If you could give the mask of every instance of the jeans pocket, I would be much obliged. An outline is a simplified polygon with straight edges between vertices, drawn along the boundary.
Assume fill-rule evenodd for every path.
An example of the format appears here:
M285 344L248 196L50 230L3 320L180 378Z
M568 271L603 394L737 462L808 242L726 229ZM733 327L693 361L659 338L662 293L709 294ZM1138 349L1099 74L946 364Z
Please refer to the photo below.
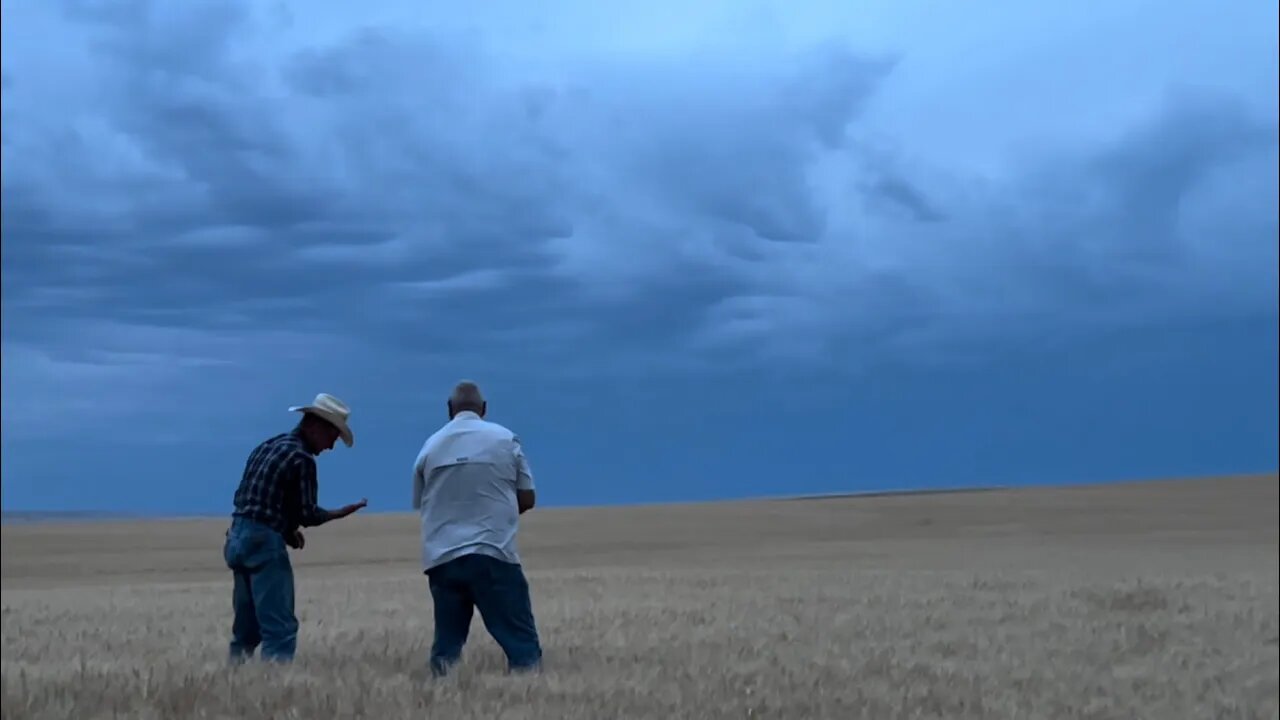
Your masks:
M283 538L273 531L266 528L235 528L229 531L224 548L224 557L228 566L233 569L252 572L267 564L284 549Z
M242 551L240 561L247 569L255 570L265 566L278 559L283 555L287 557L287 548L281 535L273 531L264 530L254 532L246 537Z

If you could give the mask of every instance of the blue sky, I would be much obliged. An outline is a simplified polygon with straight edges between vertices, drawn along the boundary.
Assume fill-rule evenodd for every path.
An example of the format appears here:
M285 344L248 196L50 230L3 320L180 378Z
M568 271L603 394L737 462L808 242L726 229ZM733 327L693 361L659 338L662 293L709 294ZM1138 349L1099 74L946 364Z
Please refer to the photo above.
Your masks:
M285 408L329 391L351 404L357 443L320 458L322 501L336 506L366 495L372 511L407 509L412 459L424 438L444 420L444 398L455 380L472 377L490 394L492 417L522 434L546 504L644 502L908 487L1059 483L1277 468L1277 9L1275 3L1152 2L814 3L547 3L285 2L26 1L3 5L3 498L4 508L225 513L248 450L294 421Z

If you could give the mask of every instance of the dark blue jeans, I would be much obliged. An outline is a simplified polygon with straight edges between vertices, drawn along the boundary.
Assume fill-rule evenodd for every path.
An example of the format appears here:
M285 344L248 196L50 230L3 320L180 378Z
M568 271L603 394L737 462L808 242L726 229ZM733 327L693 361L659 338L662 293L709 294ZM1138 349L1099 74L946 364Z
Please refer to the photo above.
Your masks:
M542 652L533 616L528 583L520 565L502 561L485 555L469 554L442 564L427 571L434 607L435 630L430 659L431 672L439 677L459 661L468 636L474 610L478 609L487 630L504 651L511 671L533 670L541 665Z
M260 645L261 657L266 660L289 663L295 655L298 627L294 606L294 577L287 546L282 535L272 528L241 518L233 518L224 547L224 559L234 578L233 601L234 617L230 647L230 658L233 663L248 659Z

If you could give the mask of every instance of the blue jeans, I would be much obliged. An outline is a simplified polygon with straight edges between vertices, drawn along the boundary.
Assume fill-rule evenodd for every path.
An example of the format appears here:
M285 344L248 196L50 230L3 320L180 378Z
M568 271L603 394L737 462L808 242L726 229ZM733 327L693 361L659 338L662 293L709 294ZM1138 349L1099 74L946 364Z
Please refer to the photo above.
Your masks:
M487 630L505 652L510 671L534 670L541 665L542 652L533 616L528 583L520 565L502 561L485 555L469 554L444 563L427 571L434 607L435 630L429 666L434 675L441 676L460 660L463 648L467 640L474 609L478 609Z
M233 518L224 547L224 559L234 578L233 601L234 617L230 647L231 662L240 662L251 657L260 644L262 659L280 662L291 662L296 650L298 623L294 610L294 584L293 571L284 538L278 531L258 523L240 518Z

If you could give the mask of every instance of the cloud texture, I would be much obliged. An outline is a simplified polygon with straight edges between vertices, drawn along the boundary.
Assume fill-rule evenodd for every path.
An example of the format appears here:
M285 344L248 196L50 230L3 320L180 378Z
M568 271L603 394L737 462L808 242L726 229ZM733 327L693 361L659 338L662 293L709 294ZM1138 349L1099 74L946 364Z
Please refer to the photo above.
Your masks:
M1081 61L1074 91L1067 49L1008 74L1023 84L1007 90L965 82L962 68L893 42L862 42L811 8L774 33L758 14L710 14L700 22L726 32L646 44L618 35L611 50L572 30L591 16L559 3L547 7L565 26L377 22L402 10L380 5L367 25L334 6L138 1L7 4L4 11L3 258L5 444L67 435L85 413L178 442L191 440L191 426L233 427L245 406L290 401L321 386L394 408L405 393L428 398L459 376L499 376L516 382L581 383L763 371L856 374L872 366L944 363L1012 345L1040 345L1183 318L1274 316L1277 290L1277 135L1274 61L1215 84L1219 68L1151 74L1159 58L1136 68L1126 102L1101 103L1100 71ZM1119 15L1073 36L1105 53L1124 41ZM994 148L1003 121L1017 138L1043 127L1035 143ZM936 94L938 120L901 112L929 92ZM1045 100L1030 69L1056 79L1058 104ZM1206 29L1204 44L1230 36L1240 18ZM1046 30L1010 11L1025 38ZM1033 101L1041 127L1022 117ZM987 163L964 161L985 146ZM947 135L955 152L935 150Z

